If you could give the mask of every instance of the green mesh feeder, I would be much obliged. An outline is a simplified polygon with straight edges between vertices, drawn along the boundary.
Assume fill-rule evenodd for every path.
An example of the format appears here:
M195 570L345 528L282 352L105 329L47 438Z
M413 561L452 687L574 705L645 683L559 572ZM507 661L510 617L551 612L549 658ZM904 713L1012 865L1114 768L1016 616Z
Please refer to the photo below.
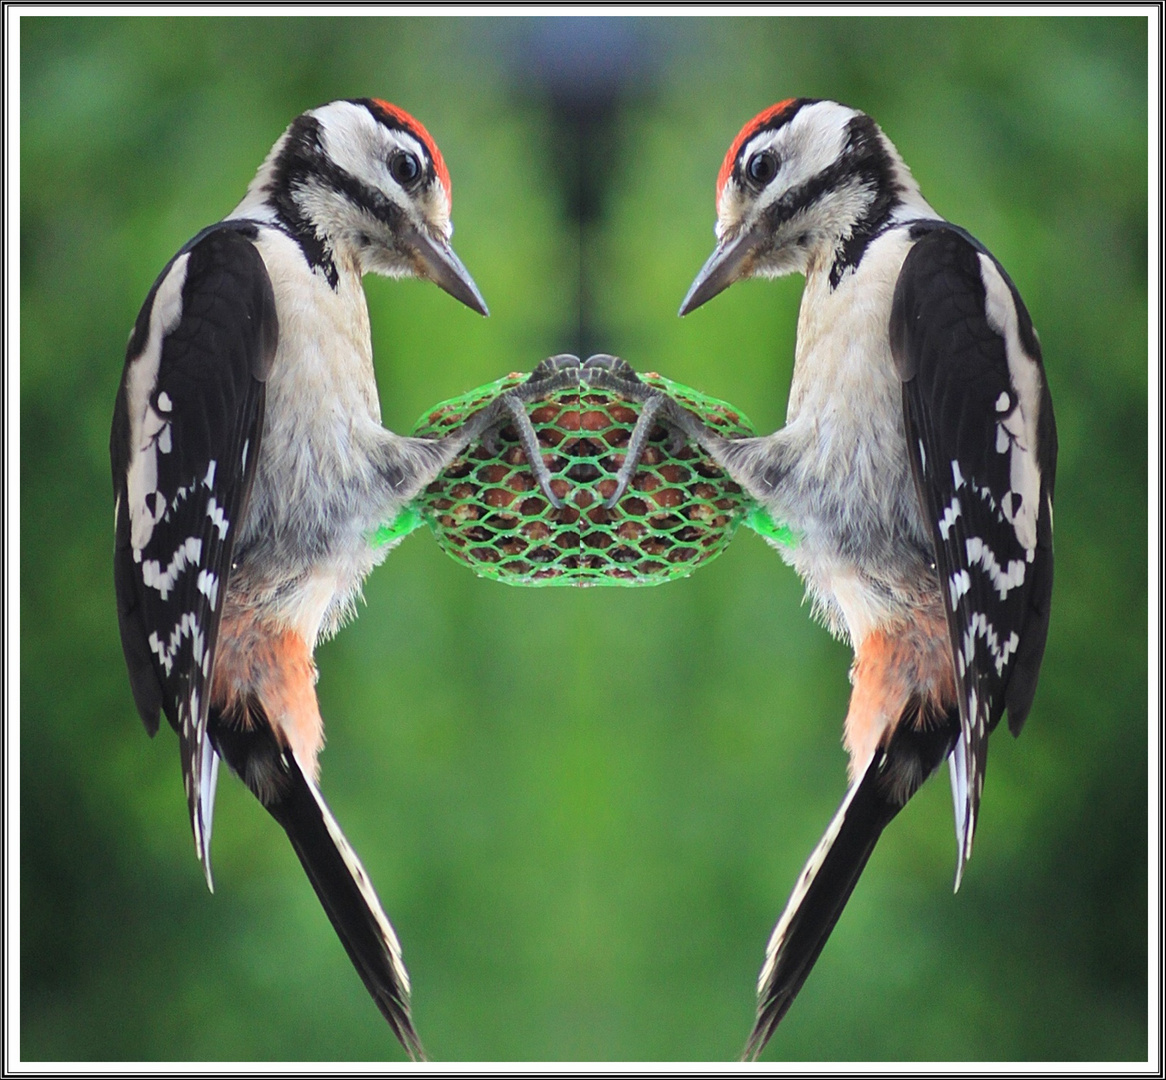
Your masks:
M446 553L481 576L510 585L655 585L685 577L724 551L742 521L773 539L784 539L767 517L698 445L664 424L653 424L636 470L619 499L608 508L643 404L615 390L578 381L534 399L525 406L559 509L548 499L528 460L515 422L503 421L487 438L474 442L433 482L391 528L378 533L378 542L393 541L424 521ZM749 421L734 407L653 373L638 376L645 390L660 391L727 439L754 434ZM418 422L412 434L435 439L454 432L469 416L527 381L526 374L514 374L433 407Z

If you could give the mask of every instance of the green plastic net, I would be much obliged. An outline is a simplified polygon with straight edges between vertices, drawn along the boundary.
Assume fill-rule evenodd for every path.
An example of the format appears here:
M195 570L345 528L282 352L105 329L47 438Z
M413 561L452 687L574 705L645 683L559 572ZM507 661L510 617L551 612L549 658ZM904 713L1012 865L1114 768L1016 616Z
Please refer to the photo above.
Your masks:
M391 542L425 522L445 552L483 577L520 586L655 585L685 577L723 552L742 522L776 541L787 538L700 447L659 423L650 433L640 463L625 492L611 509L604 505L617 489L616 477L643 405L616 392L581 382L545 395L526 406L555 495L564 505L557 509L546 497L530 467L515 425L506 422L490 440L473 442L376 541ZM655 374L639 375L646 387L661 391L727 438L754 434L748 419L730 405ZM413 435L437 438L453 432L472 414L527 379L526 374L514 374L433 407L416 423Z

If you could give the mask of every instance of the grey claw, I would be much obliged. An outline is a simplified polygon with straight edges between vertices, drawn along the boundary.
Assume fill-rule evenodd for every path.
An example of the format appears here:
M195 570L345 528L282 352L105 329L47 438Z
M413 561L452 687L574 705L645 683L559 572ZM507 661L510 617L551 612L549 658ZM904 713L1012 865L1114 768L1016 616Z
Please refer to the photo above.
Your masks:
M666 411L670 402L664 394L658 391L649 391L643 403L642 409L628 443L623 464L617 474L615 491L604 503L605 508L610 509L614 507L627 489L640 463L650 433L660 413Z
M523 396L518 390L510 390L500 400L516 429L528 463L543 493L555 509L563 509L564 503L555 494L551 486L551 474L544 461L536 432L527 413Z

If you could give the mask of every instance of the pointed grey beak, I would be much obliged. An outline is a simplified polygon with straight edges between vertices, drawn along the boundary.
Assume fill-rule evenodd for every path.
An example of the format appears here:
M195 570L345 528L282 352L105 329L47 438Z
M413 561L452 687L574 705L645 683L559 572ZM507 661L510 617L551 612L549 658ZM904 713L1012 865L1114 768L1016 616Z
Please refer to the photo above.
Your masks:
M755 227L721 242L709 257L693 282L679 310L679 315L683 316L694 310L742 278L749 276L753 269L754 257L763 240L763 232Z
M432 282L468 307L484 316L489 314L486 304L472 278L450 245L442 239L432 236L426 229L410 229L406 241L413 252L415 267L418 275Z

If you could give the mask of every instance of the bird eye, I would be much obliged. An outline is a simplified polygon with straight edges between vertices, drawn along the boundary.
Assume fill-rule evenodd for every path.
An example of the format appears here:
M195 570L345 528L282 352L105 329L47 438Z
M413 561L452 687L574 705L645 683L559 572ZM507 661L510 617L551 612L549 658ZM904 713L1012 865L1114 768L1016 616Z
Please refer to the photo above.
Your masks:
M398 151L391 156L389 163L389 168L392 178L400 185L407 186L415 182L421 174L421 165L416 155L405 151Z
M763 186L771 181L778 171L778 163L776 155L771 151L766 150L755 154L749 161L746 167L747 174L752 181Z

